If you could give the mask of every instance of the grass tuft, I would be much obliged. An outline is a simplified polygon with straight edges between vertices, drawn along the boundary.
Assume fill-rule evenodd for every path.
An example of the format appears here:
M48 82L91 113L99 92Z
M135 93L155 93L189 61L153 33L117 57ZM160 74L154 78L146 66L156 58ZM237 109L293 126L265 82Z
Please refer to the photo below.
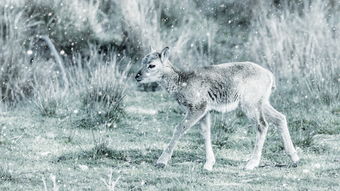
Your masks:
M0 182L8 181L12 182L16 180L15 179L12 175L8 170L3 168L4 167L0 167Z
M79 127L87 128L91 128L94 126L104 124L109 128L116 127L118 122L123 118L126 114L123 108L124 107L123 100L125 96L125 93L127 86L126 80L128 76L129 65L123 71L119 71L119 70L115 56L112 60L108 60L109 64L105 64L98 67L90 74L90 81L83 84L84 87L80 90L79 95L80 93L81 110L83 113L84 117L80 120Z

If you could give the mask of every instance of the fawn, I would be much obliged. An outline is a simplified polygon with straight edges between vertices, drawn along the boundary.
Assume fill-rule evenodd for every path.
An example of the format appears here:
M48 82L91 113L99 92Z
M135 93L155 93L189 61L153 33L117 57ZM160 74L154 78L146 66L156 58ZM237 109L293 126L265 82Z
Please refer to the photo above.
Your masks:
M260 162L262 151L268 128L268 120L278 127L283 141L285 150L289 155L294 163L298 162L299 158L292 142L289 132L285 115L279 112L271 106L269 99L272 91L275 87L274 75L266 69L256 64L249 62L238 62L215 65L199 68L193 71L186 72L176 69L169 60L169 48L167 47L160 52L154 52L147 55L142 59L142 66L135 78L139 83L157 82L170 94L174 97L179 104L186 110L186 115L183 121L176 126L171 140L155 164L160 167L164 167L170 159L178 141L185 132L199 121L205 142L206 156L206 162L203 169L212 170L215 160L211 142L211 134L210 111L228 112L240 107L247 117L256 123L256 141L253 153L250 160L246 164L245 169L251 170L258 166Z

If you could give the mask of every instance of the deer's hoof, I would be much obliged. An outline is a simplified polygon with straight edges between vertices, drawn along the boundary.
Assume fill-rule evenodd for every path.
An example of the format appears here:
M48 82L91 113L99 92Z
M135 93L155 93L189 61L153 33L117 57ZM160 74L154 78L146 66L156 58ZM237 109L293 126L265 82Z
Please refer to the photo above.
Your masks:
M246 170L252 170L257 167L259 166L259 161L254 160L250 160L246 165L244 168Z
M293 162L293 163L297 163L301 160L300 159L299 157L296 153L292 155L291 158Z
M203 168L208 171L212 171L213 167L213 165L212 164L208 164L206 163Z
M300 165L300 161L298 161L291 163L291 165L290 166L294 168L298 167Z
M165 168L166 164L162 163L157 163L159 162L155 163L155 166L158 168Z

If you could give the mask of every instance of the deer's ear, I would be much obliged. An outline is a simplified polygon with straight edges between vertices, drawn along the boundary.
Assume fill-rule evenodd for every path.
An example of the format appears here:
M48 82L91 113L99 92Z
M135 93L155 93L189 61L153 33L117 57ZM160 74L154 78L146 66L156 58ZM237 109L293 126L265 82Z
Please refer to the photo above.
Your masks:
M163 63L167 61L169 58L170 51L169 47L165 47L161 52L160 54L160 58Z

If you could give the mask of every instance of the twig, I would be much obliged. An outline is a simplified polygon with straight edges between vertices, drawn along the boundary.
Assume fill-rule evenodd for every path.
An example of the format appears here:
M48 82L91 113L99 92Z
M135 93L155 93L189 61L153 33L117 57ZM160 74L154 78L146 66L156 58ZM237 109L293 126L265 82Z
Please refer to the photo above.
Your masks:
M48 191L46 182L44 177L42 177L42 179L44 187L44 191Z
M107 182L104 178L101 178L102 181L106 187L109 191L114 191L115 189L115 187L117 183L120 178L120 176L117 176L119 177L115 180L112 179L112 175L113 171L111 168L109 175L108 174L108 178Z
M61 71L65 87L69 87L69 82L66 73L62 58L60 56L54 45L51 40L47 35L44 35L39 37L44 40L47 44L52 54L56 60L58 64Z

